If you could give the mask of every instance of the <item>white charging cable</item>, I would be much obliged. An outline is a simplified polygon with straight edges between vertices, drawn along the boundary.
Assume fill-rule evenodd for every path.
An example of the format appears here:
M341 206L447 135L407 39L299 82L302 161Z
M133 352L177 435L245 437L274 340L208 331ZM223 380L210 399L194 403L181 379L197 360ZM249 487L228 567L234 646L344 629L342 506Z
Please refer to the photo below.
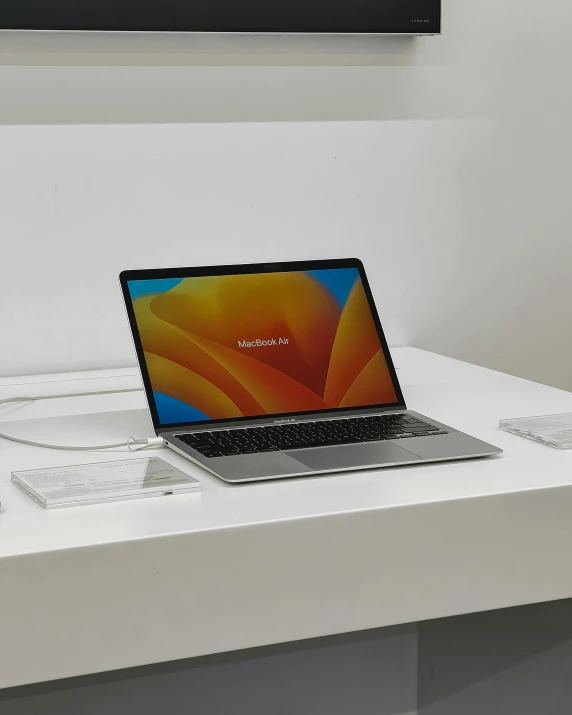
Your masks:
M0 438L14 442L31 446L69 451L84 451L99 450L126 447L131 451L136 451L150 447L160 447L164 445L163 439L158 437L143 439L136 439L130 436L126 441L110 444L86 446L71 446L50 444L30 440L5 434L0 431ZM142 391L142 388L125 388L121 389L94 391L78 393L46 395L40 396L24 396L7 398L0 400L0 406L10 403L20 403L43 400L68 398L73 397L81 397Z

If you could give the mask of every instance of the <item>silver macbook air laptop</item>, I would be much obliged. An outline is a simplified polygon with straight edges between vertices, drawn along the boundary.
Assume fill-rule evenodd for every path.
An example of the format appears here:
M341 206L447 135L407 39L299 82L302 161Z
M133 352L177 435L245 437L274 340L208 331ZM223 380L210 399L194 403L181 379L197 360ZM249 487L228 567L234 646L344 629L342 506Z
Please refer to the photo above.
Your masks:
M124 271L120 279L154 427L167 446L228 482L245 482L341 471L497 455L501 449L407 409L361 261L354 259L286 263Z

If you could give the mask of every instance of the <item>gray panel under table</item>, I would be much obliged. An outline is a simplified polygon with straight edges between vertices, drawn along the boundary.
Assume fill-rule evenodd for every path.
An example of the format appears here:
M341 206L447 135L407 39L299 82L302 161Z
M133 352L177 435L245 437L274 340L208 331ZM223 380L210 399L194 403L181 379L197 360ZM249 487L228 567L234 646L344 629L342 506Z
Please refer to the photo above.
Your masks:
M572 600L559 601L419 623L419 715L570 715L572 711Z
M415 715L417 690L417 635L415 626L394 627L247 650L58 681L0 691L0 715L173 715L225 715L232 713L257 715Z
M394 627L266 647L14 688L0 691L0 715L157 715L245 713L255 715L416 715L432 715L570 715L572 711L572 599L524 607L446 618L414 625Z

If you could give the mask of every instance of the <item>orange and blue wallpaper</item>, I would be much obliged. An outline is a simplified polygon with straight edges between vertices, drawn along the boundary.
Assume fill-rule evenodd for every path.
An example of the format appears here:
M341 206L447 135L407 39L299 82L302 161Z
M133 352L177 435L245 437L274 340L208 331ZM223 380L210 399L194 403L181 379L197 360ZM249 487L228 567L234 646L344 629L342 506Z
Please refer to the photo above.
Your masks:
M351 268L325 270L129 281L128 285L160 423L166 424L357 406L396 403L397 398L358 270Z

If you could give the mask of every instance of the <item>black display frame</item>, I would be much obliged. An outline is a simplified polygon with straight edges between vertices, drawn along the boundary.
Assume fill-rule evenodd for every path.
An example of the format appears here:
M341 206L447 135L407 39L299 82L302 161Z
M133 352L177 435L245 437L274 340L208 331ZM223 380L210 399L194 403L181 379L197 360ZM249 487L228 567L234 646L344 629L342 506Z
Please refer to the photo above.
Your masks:
M53 30L60 31L201 33L282 34L432 35L441 33L441 0L49 0L4 0L0 4L0 30Z
M184 427L229 423L247 423L266 419L295 418L319 414L324 416L372 409L379 410L387 410L406 409L406 405L368 280L361 260L354 258L304 261L214 266L158 269L128 270L120 272L119 279L149 408L156 433L175 430ZM332 269L333 268L356 268L359 272L398 402L319 410L268 414L165 424L160 422L153 394L153 390L148 371L128 284L129 281L140 280L245 274Z

